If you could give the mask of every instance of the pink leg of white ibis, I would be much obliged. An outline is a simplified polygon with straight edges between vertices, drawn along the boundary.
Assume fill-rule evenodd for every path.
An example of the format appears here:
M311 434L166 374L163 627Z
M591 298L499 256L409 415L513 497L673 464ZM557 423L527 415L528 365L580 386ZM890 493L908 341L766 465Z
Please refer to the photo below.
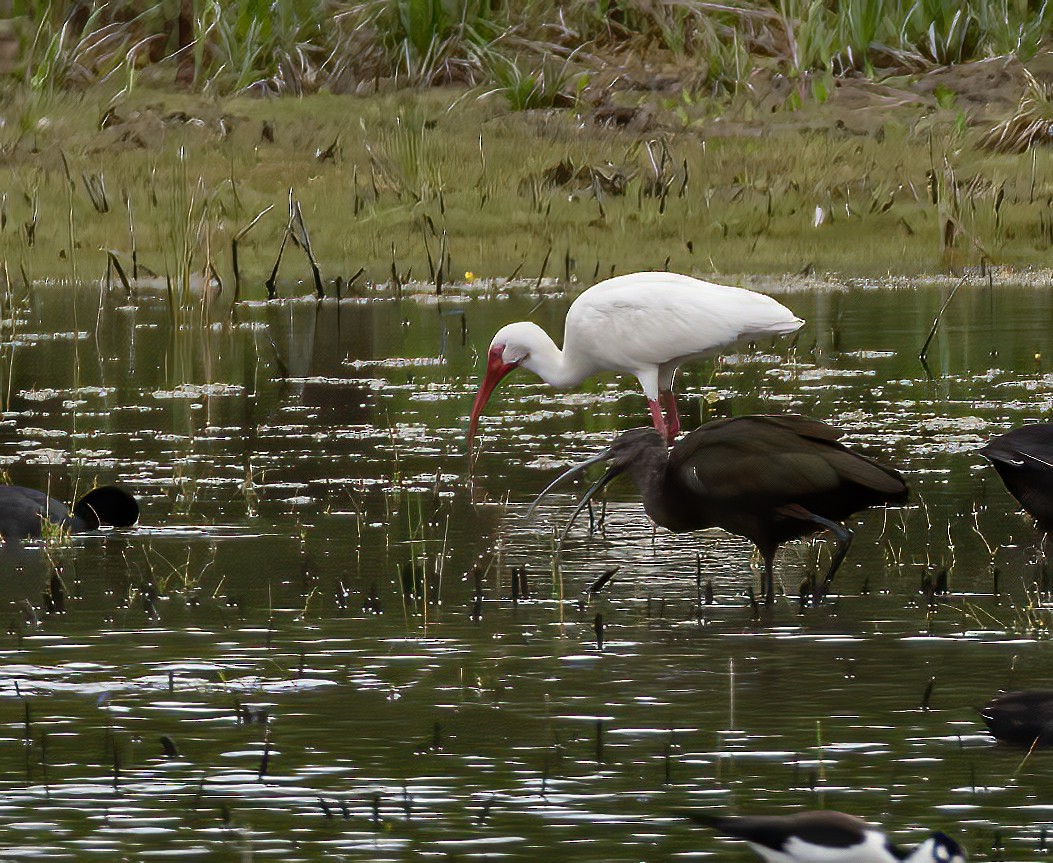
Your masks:
M669 432L663 415L662 408L658 400L649 400L648 402L654 426L662 435L666 437L667 441L670 440Z
M675 396L670 390L659 394L664 409L667 440L671 445L679 431L680 427L676 404Z

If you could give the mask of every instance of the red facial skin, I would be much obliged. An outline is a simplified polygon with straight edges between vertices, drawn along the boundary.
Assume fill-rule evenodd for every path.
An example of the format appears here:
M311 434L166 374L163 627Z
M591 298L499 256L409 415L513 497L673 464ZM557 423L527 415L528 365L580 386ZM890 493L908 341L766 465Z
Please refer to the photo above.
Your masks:
M506 363L502 357L505 345L494 345L489 352L486 371L479 387L472 409L467 443L469 452L471 452L479 418L493 391L501 380L510 372L517 367L519 363Z

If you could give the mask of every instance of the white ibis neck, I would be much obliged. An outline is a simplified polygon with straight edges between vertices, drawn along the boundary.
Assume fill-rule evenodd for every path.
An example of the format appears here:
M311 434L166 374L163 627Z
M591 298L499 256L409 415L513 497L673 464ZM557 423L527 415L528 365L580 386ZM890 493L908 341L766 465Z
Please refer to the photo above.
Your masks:
M523 361L522 366L537 375L554 388L562 390L574 387L597 370L590 365L582 362L573 350L562 350L546 335L544 340L532 346L529 356Z

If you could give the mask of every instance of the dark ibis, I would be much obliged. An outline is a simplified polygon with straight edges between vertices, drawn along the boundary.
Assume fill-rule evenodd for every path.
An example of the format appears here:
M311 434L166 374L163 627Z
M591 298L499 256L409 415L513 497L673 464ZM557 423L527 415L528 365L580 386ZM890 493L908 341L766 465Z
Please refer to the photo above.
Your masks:
M684 275L666 272L642 272L610 278L587 289L572 303L566 316L563 350L535 323L524 321L508 324L495 333L489 348L486 369L473 404L468 435L469 451L475 436L479 417L495 387L507 374L519 366L529 370L557 389L571 388L598 372L612 371L636 375L647 398L654 426L672 442L680 427L672 385L677 369L682 363L709 355L739 339L790 334L805 323L787 308L769 296L746 289L710 283Z
M70 511L66 505L38 490L12 485L0 485L0 536L9 543L31 538L40 538L45 522L71 533L80 533L95 530L102 526L127 527L135 524L139 517L139 508L134 496L124 489L113 485L96 487L78 499Z
M965 863L964 849L954 840L940 832L933 833L911 852L896 847L882 830L855 816L836 811L820 810L782 816L749 816L715 815L703 812L685 811L684 816L727 835L743 840L767 863Z
M858 511L876 506L905 503L909 490L902 476L895 470L838 443L843 432L825 423L799 415L751 415L711 421L683 437L670 450L660 432L651 428L638 428L622 433L606 451L566 471L541 492L534 504L561 482L597 462L610 462L607 471L582 497L563 534L564 539L574 521L594 495L618 475L627 471L641 493L645 510L655 523L677 533L718 527L753 541L764 560L764 595L769 604L774 601L773 560L780 544L829 529L837 543L819 597L824 594L846 553L852 536L841 522Z
M1022 426L994 438L979 450L993 465L1010 493L1035 520L1040 530L1047 535L1053 530L1053 423L1036 423Z
M1007 743L1028 747L1053 745L1053 690L1020 690L1001 694L978 710L993 737Z

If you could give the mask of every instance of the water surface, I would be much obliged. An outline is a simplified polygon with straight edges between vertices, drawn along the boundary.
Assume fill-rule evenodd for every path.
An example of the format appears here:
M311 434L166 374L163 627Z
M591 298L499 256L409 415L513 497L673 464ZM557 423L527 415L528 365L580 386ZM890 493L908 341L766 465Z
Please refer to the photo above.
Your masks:
M794 342L761 343L684 371L678 388L685 427L728 413L796 410L842 426L848 443L902 468L913 486L911 505L857 520L854 544L823 607L800 609L797 585L829 555L824 542L788 544L776 564L786 595L770 610L750 607L750 544L717 531L679 537L651 528L628 481L611 486L602 535L576 524L554 569L552 549L582 484L552 496L529 524L524 510L561 467L601 450L616 431L646 422L646 406L633 381L608 376L561 395L520 371L498 388L481 426L482 454L470 479L463 440L481 358L499 325L528 315L558 336L567 301L560 294L485 292L442 297L241 305L234 324L172 330L161 300L126 301L68 287L35 289L0 342L1 462L11 480L67 499L96 481L122 481L142 499L140 527L3 555L0 585L8 617L0 668L0 855L7 859L151 859L412 860L423 854L454 859L671 860L749 854L675 817L678 806L762 813L831 806L882 822L906 846L939 828L960 838L975 859L1034 860L1053 821L1048 756L993 744L973 710L1001 689L1049 682L1049 593L1042 593L1033 528L974 450L993 433L1051 414L1053 294L1028 287L964 287L949 306L924 369L916 355L948 289L866 289L785 294L784 301L809 322ZM47 613L42 599L58 566L67 592L64 613ZM952 593L931 604L918 587L946 567ZM589 603L580 591L613 566L614 581ZM512 571L526 567L528 597L512 598ZM714 603L700 603L698 576L713 587ZM605 645L597 647L596 616L602 615Z

